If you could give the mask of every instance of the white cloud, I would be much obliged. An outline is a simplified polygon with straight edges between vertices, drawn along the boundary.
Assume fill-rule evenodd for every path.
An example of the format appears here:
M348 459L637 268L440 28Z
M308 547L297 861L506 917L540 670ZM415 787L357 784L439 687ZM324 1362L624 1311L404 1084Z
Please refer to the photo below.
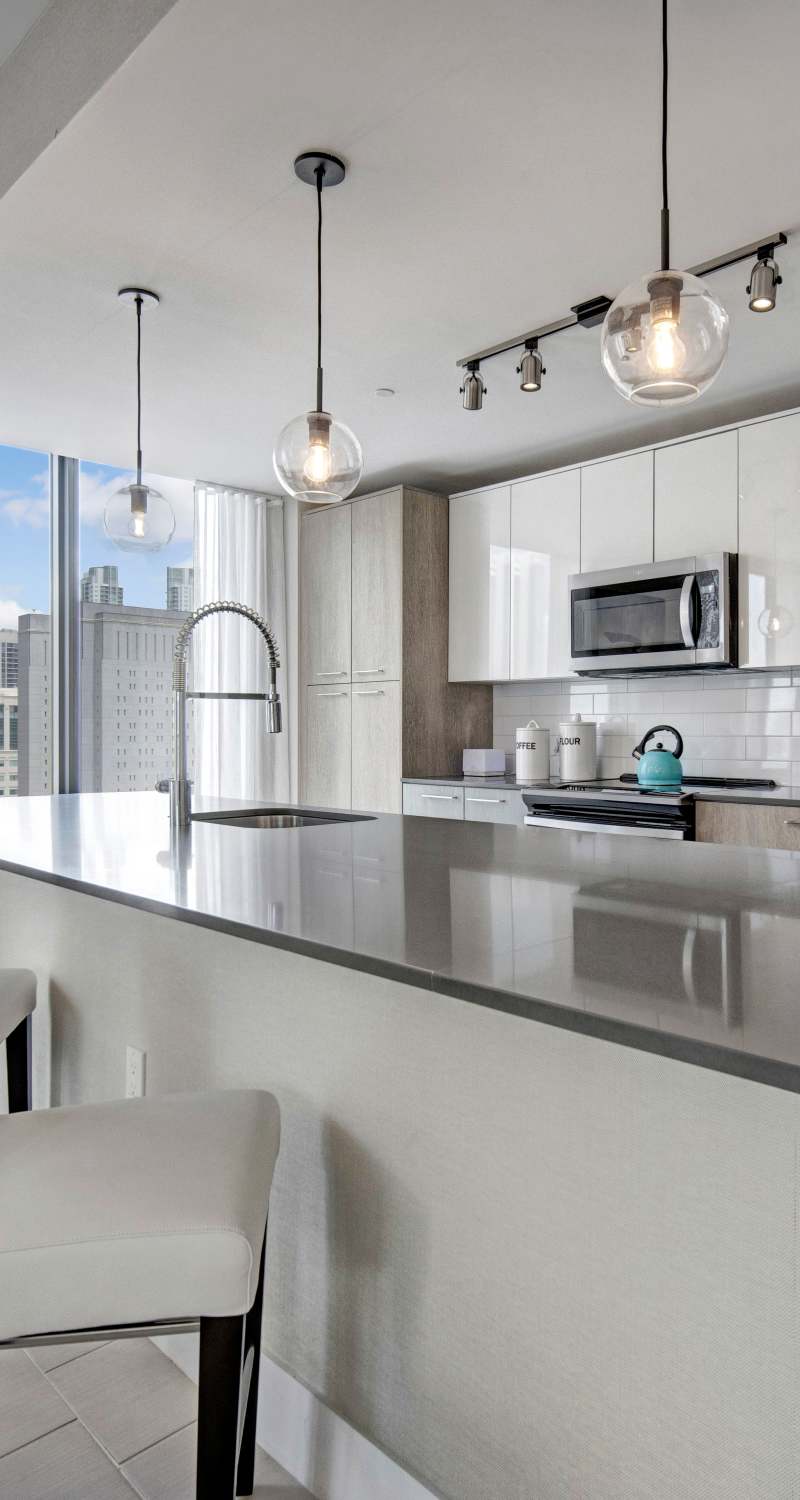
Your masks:
M0 599L0 628L6 628L17 629L19 616L24 613L30 613L23 606L11 600L6 600Z
M37 530L48 528L50 516L50 503L48 499L40 499L27 496L15 496L11 498L0 498L0 509L16 526L25 525Z

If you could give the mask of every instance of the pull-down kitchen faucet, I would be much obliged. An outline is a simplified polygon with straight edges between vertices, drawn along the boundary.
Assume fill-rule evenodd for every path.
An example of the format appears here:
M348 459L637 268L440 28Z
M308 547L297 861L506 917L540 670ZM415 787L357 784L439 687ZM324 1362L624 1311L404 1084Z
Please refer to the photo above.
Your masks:
M203 605L193 612L178 632L173 655L174 731L174 777L169 783L171 825L177 828L188 828L191 820L191 784L188 778L186 704L188 698L241 700L258 699L266 701L266 729L269 734L282 732L281 702L277 687L277 670L280 664L275 638L269 626L255 610L238 602L220 601ZM187 652L189 639L198 622L216 613L235 613L252 622L263 636L269 656L269 689L267 693L209 692L187 690Z

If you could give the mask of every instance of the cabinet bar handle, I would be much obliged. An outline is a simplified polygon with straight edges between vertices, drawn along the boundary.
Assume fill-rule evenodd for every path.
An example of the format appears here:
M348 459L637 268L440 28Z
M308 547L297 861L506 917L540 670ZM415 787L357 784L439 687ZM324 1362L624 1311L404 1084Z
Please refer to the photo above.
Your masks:
M789 827L796 828L800 828L800 820L784 819L784 826Z
M467 797L467 801L471 803L483 803L496 805L505 804L507 799L503 798L481 797Z
M456 793L452 794L421 794L422 800L456 800Z
M368 669L354 669L354 675L369 675L372 673L384 673L386 669L385 666L378 666Z
M329 677L344 676L345 672L344 669L339 669L332 671L318 671L317 675L320 677Z
M343 690L341 691L326 691L315 694L319 698L328 697L332 697L347 696L347 692Z
M355 692L354 696L384 696L384 689L378 689L376 690L359 690Z

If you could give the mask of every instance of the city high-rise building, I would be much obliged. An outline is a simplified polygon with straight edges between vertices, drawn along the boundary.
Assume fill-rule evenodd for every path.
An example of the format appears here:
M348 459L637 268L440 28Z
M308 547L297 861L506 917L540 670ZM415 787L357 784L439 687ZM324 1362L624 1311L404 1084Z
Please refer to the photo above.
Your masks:
M18 791L18 707L16 687L0 687L0 796L16 796Z
M5 628L0 630L0 688L16 688L18 679L18 633L16 629Z
M172 660L175 638L186 617L184 612L138 607L83 603L81 607L81 737L80 782L83 791L119 791L152 789L156 781L171 774ZM20 617L20 731L19 794L47 793L52 790L50 775L51 721L50 616L32 615Z
M5 628L0 631L0 796L16 796L18 789L18 660L19 650L17 629Z
M166 607L170 610L179 610L189 612L193 611L194 575L193 567L168 567L166 579Z
M19 616L19 644L18 789L20 795L48 793L52 791L51 770L52 723L51 716L51 622L49 614L37 613Z
M119 605L123 605L123 588L118 581L118 569L116 565L91 566L83 575L81 581L81 601L85 603Z

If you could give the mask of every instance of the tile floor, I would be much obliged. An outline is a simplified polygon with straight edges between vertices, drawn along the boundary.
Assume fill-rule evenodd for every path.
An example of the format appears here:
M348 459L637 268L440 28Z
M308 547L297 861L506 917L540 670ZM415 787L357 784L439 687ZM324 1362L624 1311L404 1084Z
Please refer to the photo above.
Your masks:
M149 1340L127 1340L102 1344L71 1345L0 1353L0 1500L155 1500L194 1500L196 1387ZM259 1500L311 1500L310 1494L287 1475L275 1461L259 1450L254 1495Z

